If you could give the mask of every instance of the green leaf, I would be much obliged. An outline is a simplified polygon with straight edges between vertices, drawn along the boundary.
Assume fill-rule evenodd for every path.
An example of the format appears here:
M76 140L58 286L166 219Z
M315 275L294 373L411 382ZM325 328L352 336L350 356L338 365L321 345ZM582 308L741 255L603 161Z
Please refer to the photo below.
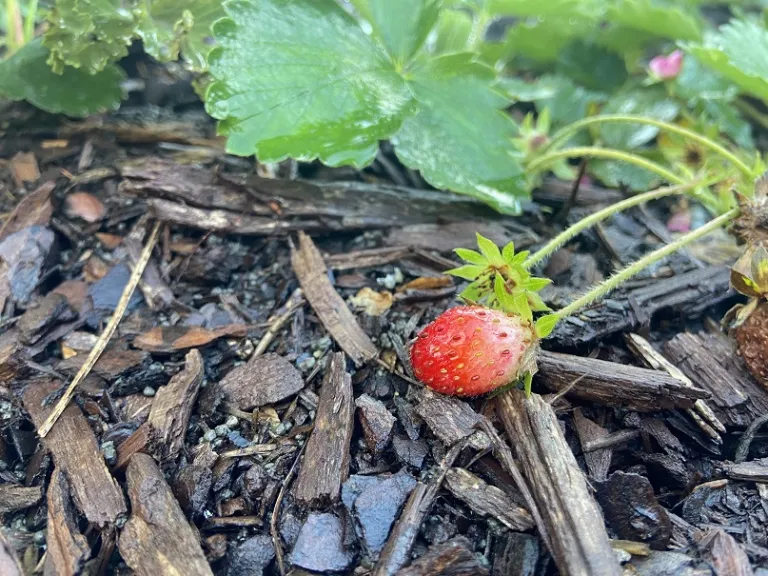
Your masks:
M508 264L512 261L515 255L515 250L514 243L515 242L511 241L503 247L502 252L502 257L504 261Z
M471 54L450 54L431 58L421 50L416 58L402 66L383 46L405 50L420 33L399 40L396 23L373 22L374 31L389 35L380 40L365 34L356 21L332 0L239 0L225 5L230 18L213 25L217 45L208 58L213 81L205 94L208 113L220 120L219 132L228 136L227 151L242 155L257 154L262 162L274 162L290 157L306 160L317 158L332 166L347 164L362 168L375 158L379 140L390 138L402 163L419 171L431 185L480 198L501 212L519 213L519 199L529 193L518 154L512 142L517 126L503 110L509 101L494 90L495 72ZM418 12L391 13L381 8L380 18L403 18ZM373 0L362 4L371 18L376 17ZM426 0L412 0L417 4L432 5Z
M614 95L602 110L602 114L637 115L664 121L670 121L675 119L679 112L679 104L667 97L663 89L659 88L652 88L628 90ZM656 127L646 125L619 123L603 124L600 129L600 133L608 146L622 149L633 149L643 145L655 138L659 131Z
M551 311L550 307L544 302L540 295L535 292L528 291L527 294L527 300L531 310L538 312Z
M125 76L120 69L112 65L107 66L99 73L91 75L82 70L66 67L61 75L54 73L46 62L50 53L39 38L27 44L14 54L10 59L0 62L0 94L12 100L25 100L46 111L80 117L115 109L119 106L122 96L120 85Z
M549 314L538 319L535 324L535 330L537 337L541 339L545 338L551 334L559 320L559 317L555 314Z
M530 16L538 18L545 18L549 16L557 16L562 18L595 17L601 3L597 0L582 0L578 1L570 0L490 0L488 4L488 11L494 15L517 16Z
M735 143L741 147L749 150L754 149L755 145L752 135L752 127L750 123L740 115L738 109L728 102L721 100L703 100L701 104L704 116L710 120L710 123L719 127L722 133L728 135Z
M494 280L494 292L499 308L500 309L508 313L518 313L518 307L513 295L507 290L503 277L499 274L496 274Z
M697 59L690 57L685 57L680 72L671 85L675 95L690 101L697 102L703 100L723 100L730 101L737 95L739 91L735 84L714 71L704 66Z
M530 254L530 251L523 251L517 253L508 263L512 266L523 264Z
M534 100L537 110L549 109L553 124L558 125L568 124L584 118L588 115L590 108L599 103L607 100L607 95L586 89L576 84L568 78L563 76L544 76L539 81L546 80L553 88L555 92L554 96Z
M556 69L558 73L570 77L578 84L591 90L607 92L613 92L622 86L628 78L628 73L624 61L619 55L600 46L581 40L576 40L563 48L558 58Z
M701 24L699 19L693 16L693 11L674 6L660 4L652 0L613 0L607 3L608 10L605 16L608 20L630 28L640 30L657 36L675 40L699 40L701 36Z
M532 311L530 307L527 293L523 291L518 291L513 294L514 307L515 311L525 320L532 323L533 318Z
M768 101L768 31L756 20L732 20L717 31L705 35L703 42L682 44L683 48L703 64L735 83L742 91Z
M44 37L44 45L50 49L49 63L56 73L62 73L65 65L83 69L91 74L101 71L109 64L127 55L134 33L136 18L132 10L123 6L124 2L120 0L58 0L48 15L49 28Z
M550 77L542 77L530 82L514 77L502 78L499 84L499 88L503 90L509 99L518 102L531 102L542 99L554 97L557 93L557 87Z
M136 32L143 42L145 50L152 56L161 61L169 61L178 59L180 53L194 71L204 71L207 67L207 56L213 47L211 27L213 23L223 17L225 13L220 0L187 0L183 3L176 0L156 0L151 3L147 2L138 13L139 17Z
M220 120L219 133L228 135L227 152L241 155L256 154L261 162L278 162L290 156L306 161L317 158L332 166L347 164L362 167L370 163L376 155L379 140L390 137L401 125L404 114L413 102L404 80L395 71L389 58L333 0L294 1L290 0L239 0L225 5L230 18L216 23L214 30L217 46L209 56L210 73L214 79L206 92L206 108L213 117Z
M461 259L471 264L486 266L488 265L488 259L484 256L478 252L470 249L457 248L454 251Z
M488 269L484 266L474 265L467 265L448 270L444 273L468 280L474 280Z
M544 278L532 277L525 282L523 288L530 291L537 292L541 290L552 283L552 280L548 278Z
M480 251L492 266L500 266L504 265L504 260L498 246L491 240L483 236L479 233L475 233Z
M531 394L532 384L533 373L528 370L523 377L524 391L526 398L530 398Z
M598 159L592 159L588 165L589 173L602 182L605 186L613 188L626 187L633 191L647 191L656 187L660 184L661 180L657 175L643 168L634 165L619 161Z
M356 0L355 5L364 17L370 22L376 34L392 57L398 68L404 66L421 46L437 21L440 3L436 0Z
M438 188L445 188L479 198L503 213L516 214L520 212L520 199L528 194L519 152L513 147L512 138L517 132L515 124L503 110L508 104L507 100L491 90L495 75L492 69L476 61L473 54L452 54L438 57L414 69L407 85L417 103L417 113L405 119L401 129L391 138L398 158L408 167L418 169L428 182Z
M438 54L463 52L467 50L473 23L471 15L464 11L445 9L440 12L438 19L437 30L434 51Z

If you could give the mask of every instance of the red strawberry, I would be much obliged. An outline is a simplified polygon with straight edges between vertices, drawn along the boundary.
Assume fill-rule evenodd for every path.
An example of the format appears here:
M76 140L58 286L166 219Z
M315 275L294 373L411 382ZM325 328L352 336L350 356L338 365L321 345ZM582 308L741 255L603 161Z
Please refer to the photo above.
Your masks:
M458 306L446 311L420 332L410 351L410 359L416 377L432 389L443 394L462 396L476 396L510 383L519 378L530 369L535 359L536 340L532 325L520 318L478 306Z

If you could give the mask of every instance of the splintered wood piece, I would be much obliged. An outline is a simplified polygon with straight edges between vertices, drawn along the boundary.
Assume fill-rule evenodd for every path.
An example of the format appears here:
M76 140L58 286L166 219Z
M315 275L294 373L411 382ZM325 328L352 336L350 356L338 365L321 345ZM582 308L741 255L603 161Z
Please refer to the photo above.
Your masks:
M126 513L126 505L123 494L118 484L110 473L99 450L98 443L85 417L77 405L69 405L62 413L60 418L43 440L44 445L51 453L58 468L65 473L69 481L74 502L78 508L90 522L101 528L113 524ZM39 429L53 411L50 406L43 406L44 399L51 393L60 389L62 383L53 379L45 379L32 382L26 386L23 396L24 407L29 413L35 426Z
M47 495L48 513L48 524L47 549L45 573L66 576L74 576L80 573L84 563L90 556L91 551L86 538L79 530L76 514L73 508L68 484L64 473L57 468L52 475Z
M378 350L368 336L362 329L344 301L334 288L329 279L326 266L319 251L309 236L299 232L299 245L298 249L292 247L291 262L296 275L307 299L326 329L356 364L360 365L377 357Z
M487 576L488 569L481 565L477 556L473 551L472 544L464 536L457 536L446 542L434 545L422 556L408 567L398 571L395 576Z
M441 462L438 470L428 483L419 482L413 490L401 513L400 517L392 530L371 576L393 576L410 561L412 550L422 524L429 513L435 501L447 471L453 464L458 455L465 446L465 442L459 442L449 449Z
M477 514L482 517L491 516L512 530L517 531L523 531L530 530L534 525L530 513L522 507L518 505L500 489L490 485L470 472L461 468L451 468L446 472L445 484L449 491L457 498L463 501Z
M768 412L768 391L752 379L740 358L736 355L732 342L724 335L704 333L679 333L664 345L664 353L677 367L697 385L711 393L712 397L709 404L716 415L727 427L745 428L757 418Z
M305 386L301 374L293 364L279 354L269 353L259 356L253 357L245 364L234 368L222 378L218 385L227 400L235 405L241 410L248 410L281 401L297 393Z
M55 181L47 181L34 191L28 194L19 202L0 228L0 242L12 234L30 226L46 226L49 222L53 212L53 208L50 197L55 187Z
M30 507L39 502L42 498L42 488L38 486L27 487L13 484L0 484L0 514L22 510Z
M721 529L710 528L705 532L696 534L696 540L703 557L707 560L714 570L714 574L733 576L753 576L754 573L747 554L741 545L731 536Z
M197 536L189 524L165 479L163 473L149 455L138 453L133 456L127 468L126 477L132 512L119 537L118 548L127 565L139 576L156 576L160 574L177 574L187 576L212 576L212 572L202 550Z
M691 408L698 399L708 398L709 394L705 390L684 386L679 380L664 372L583 357L544 351L539 354L539 371L536 379L555 392L565 389L578 380L565 395L583 400L613 407L622 406L634 411L656 411L675 408Z
M316 416L313 430L307 444L294 490L294 497L307 505L318 506L336 502L339 498L341 485L347 478L349 473L349 453L353 427L354 402L351 377L345 370L346 358L343 352L333 353L320 391Z
M621 569L611 548L600 510L589 489L576 460L569 447L551 406L536 394L527 399L522 392L514 390L500 395L496 400L496 409L509 437L514 439L513 445L522 474L537 504L542 524L537 526L548 545L559 571L563 576L598 574L609 576L621 574Z
M724 470L727 476L732 479L756 482L768 483L768 457L751 461L724 465Z
M204 375L203 357L197 349L193 349L186 355L184 369L172 377L168 384L158 390L151 407L147 423L152 428L152 439L156 447L154 452L164 458L175 458L183 446L189 421Z
M421 393L419 402L415 409L416 413L422 418L434 435L446 445L450 446L466 437L471 435L476 431L476 427L482 419L480 415L472 409L469 404L452 397L436 394L425 388Z
M605 448L595 450L587 451L586 447L590 442L594 442L608 437L608 431L594 422L583 416L580 408L575 408L573 415L573 420L577 433L583 451L586 464L591 476L597 480L606 480L612 457L612 450Z

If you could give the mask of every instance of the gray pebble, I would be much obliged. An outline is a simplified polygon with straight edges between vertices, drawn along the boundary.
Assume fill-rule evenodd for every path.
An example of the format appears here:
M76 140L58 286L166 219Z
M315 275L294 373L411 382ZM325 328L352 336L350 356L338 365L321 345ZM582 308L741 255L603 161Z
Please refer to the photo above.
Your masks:
M215 435L219 437L225 437L230 431L229 427L225 425L219 425L215 427Z
M217 438L216 431L214 430L209 430L203 435L203 439L208 442L212 442L213 441Z
M147 397L151 397L155 396L156 392L157 391L153 388L149 386L148 386L143 389L142 394Z
M238 427L239 421L237 417L233 415L230 415L226 420L224 425L231 429Z

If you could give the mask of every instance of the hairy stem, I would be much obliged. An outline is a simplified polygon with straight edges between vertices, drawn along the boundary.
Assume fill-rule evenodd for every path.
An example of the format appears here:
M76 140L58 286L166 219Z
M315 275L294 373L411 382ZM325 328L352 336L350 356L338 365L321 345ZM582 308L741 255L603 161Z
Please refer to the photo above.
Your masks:
M681 185L661 188L633 196L622 201L615 203L580 220L556 236L540 249L534 253L525 261L524 265L529 268L547 258L559 248L580 233L615 214L627 209L649 201L685 192L697 186L701 182L691 182Z
M646 268L704 236L728 223L738 216L739 208L735 208L712 220L703 226L682 236L673 242L648 254L609 278L567 306L559 310L555 314L560 319L565 318L603 297Z
M584 128L593 124L610 123L628 123L650 125L666 131L678 134L698 143L722 156L734 164L747 178L752 179L756 176L750 168L740 159L727 149L711 139L694 131L666 122L646 117L629 115L599 115L586 118L568 125L553 135L547 149L554 149L563 144L575 133Z
M635 154L614 149L595 147L575 147L548 153L534 160L527 166L527 170L531 172L541 171L548 165L560 159L582 157L592 157L612 159L621 161L644 168L660 176L667 181L676 184L684 184L686 180L660 165Z
M25 44L34 39L35 25L37 14L38 4L38 0L30 0L30 2L27 10L27 14L24 21L24 38L23 40Z

